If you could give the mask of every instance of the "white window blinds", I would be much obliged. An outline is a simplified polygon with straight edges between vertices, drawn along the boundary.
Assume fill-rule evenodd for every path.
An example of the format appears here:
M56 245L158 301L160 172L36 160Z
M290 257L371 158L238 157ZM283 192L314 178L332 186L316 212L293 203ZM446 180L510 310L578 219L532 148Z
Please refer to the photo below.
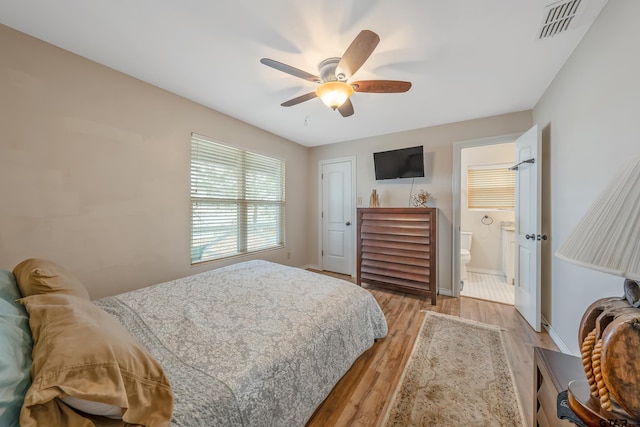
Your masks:
M468 208L473 209L513 209L515 202L515 172L506 168L468 168Z
M192 134L191 145L191 193L192 215L191 264L267 249L283 247L285 239L284 227L285 205L285 161L223 145L196 134Z

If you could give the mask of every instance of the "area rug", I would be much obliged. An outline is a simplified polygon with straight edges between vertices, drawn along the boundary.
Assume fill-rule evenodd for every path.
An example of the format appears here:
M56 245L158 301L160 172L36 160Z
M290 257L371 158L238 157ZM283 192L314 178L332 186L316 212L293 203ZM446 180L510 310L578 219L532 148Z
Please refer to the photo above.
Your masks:
M506 354L501 329L495 326L432 312L427 312L413 349L382 425L386 427L433 426L504 426L512 427L525 425L522 409Z

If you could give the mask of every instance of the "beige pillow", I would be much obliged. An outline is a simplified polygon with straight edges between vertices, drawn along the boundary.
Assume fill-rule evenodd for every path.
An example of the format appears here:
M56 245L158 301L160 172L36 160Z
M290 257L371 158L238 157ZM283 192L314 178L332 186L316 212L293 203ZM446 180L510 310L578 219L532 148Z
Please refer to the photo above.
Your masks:
M74 295L89 300L89 295L87 291L80 281L71 273L62 267L50 261L41 259L27 259L19 264L14 268L13 272L23 297L49 293L56 293Z
M29 322L34 340L32 374L33 382L26 395L20 418L20 425L26 427L63 425L71 427L92 425L87 417L71 410L58 399L67 396L118 407L122 409L122 422L152 427L169 425L173 407L173 397L169 383L159 363L141 347L125 329L115 319L88 300L71 295L59 294L45 294L26 297L19 300L26 308L30 316Z

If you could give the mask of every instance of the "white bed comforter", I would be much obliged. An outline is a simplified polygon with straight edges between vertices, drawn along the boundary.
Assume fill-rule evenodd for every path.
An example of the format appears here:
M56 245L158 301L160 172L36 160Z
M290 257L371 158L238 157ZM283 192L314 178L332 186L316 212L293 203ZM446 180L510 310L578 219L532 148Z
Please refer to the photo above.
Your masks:
M96 301L98 305L117 318L162 364L174 390L174 411L172 426L186 427L241 426L303 426L317 407L359 356L372 345L374 339L387 336L387 324L380 307L369 292L349 282L299 269L263 261L249 261Z

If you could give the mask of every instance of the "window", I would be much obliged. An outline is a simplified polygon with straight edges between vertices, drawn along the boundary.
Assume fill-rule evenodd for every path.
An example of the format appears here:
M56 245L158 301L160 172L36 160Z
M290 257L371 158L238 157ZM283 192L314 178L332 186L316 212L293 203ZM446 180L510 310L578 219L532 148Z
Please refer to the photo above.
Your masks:
M285 185L285 165L284 161L223 145L196 134L192 134L191 145L191 196L192 214L191 259L192 264L268 249L284 247Z
M468 168L468 208L473 209L513 209L515 198L515 172L506 168L495 168L495 165L490 168L478 166Z

